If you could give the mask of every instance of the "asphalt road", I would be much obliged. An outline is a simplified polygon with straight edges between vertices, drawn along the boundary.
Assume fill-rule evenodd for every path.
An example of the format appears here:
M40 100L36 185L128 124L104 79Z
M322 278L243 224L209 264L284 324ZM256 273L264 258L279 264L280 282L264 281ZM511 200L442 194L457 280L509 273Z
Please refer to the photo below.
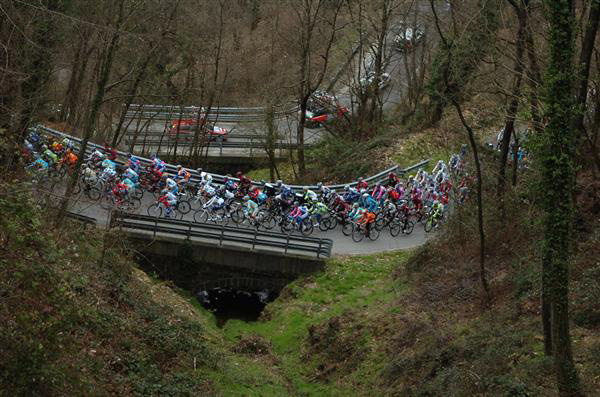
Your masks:
M323 238L329 238L334 242L332 253L334 255L352 255L377 253L389 251L410 249L421 245L435 234L429 233L425 233L422 224L416 224L412 233L408 236L401 234L396 237L392 237L387 228L381 231L380 236L376 241L372 241L365 239L358 243L354 242L350 236L343 236L340 226L334 230L323 232L316 228L310 237ZM110 213L100 207L99 202L94 202L87 200L84 196L80 194L72 201L70 211L96 219L98 227L106 227L110 218ZM151 194L146 191L142 199L142 204L137 213L147 215L147 208L156 201ZM58 185L52 193L56 198L56 202L64 192L64 187ZM184 220L193 221L193 211L183 217ZM235 226L234 222L230 222L228 226ZM276 227L272 231L277 232L280 230Z

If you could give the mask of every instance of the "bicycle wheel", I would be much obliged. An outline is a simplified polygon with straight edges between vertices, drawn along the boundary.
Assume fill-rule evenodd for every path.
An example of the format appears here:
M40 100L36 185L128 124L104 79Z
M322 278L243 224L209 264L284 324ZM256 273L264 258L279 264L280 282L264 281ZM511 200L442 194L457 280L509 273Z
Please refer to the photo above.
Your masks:
M314 227L310 218L306 218L302 221L300 229L302 235L306 236L310 236L312 233L314 229Z
M80 180L79 182L78 180L74 187L73 192L74 195L76 195L80 193L82 189L81 188Z
M198 210L202 207L203 203L200 197L196 196L193 197L188 200L188 201L192 210Z
M220 208L215 211L215 223L222 225L227 226L229 222L230 217L227 217L227 214L224 208Z
M402 227L400 223L394 222L390 224L390 233L392 237L396 237L400 234Z
M407 220L404 224L403 226L402 233L409 235L411 234L414 228L414 223L411 221Z
M433 218L431 217L429 217L425 223L425 224L424 228L425 232L431 232L433 228L434 224Z
M383 229L387 224L388 222L386 216L380 213L377 217L375 223L375 229L377 229L379 231Z
M331 218L327 217L328 218L323 218L321 221L319 228L321 231L325 232L331 229Z
M129 199L128 211L135 212L141 207L141 200L137 198L133 197Z
M200 209L202 210L196 210L194 213L193 218L194 222L199 223L206 223L208 219L208 214L206 210Z
M276 224L276 222L274 218L270 213L266 213L262 212L263 213L259 213L258 218L261 219L261 227L262 227L267 230L270 230L274 228Z
M109 210L113 208L115 203L113 196L107 194L102 197L100 201L100 206L105 210Z
M149 216L156 217L160 217L162 214L162 208L159 204L155 203L153 204L152 204L147 208L147 212Z
M92 187L85 190L84 189L85 194L89 199L93 201L97 201L100 198L101 194L101 190L96 187Z
M188 201L184 200L180 200L177 205L177 211L183 215L184 215L190 212L191 208L190 204Z
M136 199L141 200L143 197L144 191L141 187L137 186L136 186L132 194L132 197Z
M288 219L284 219L281 224L281 231L284 233L288 234L292 232L294 228L294 226L290 220Z
M359 227L354 227L352 231L352 239L353 241L358 243L359 242L364 238L364 234L361 228Z
M238 209L231 213L231 218L233 222L237 224L241 223L244 219L244 213L242 208L238 208Z
M354 224L348 221L345 221L347 222L343 224L342 229L342 233L346 236L350 236L352 233L354 228Z
M331 216L327 219L329 219L329 230L332 230L336 228L338 224L338 220L336 216L334 215L335 216Z
M371 227L368 237L371 241L376 241L379 237L381 232L374 227Z

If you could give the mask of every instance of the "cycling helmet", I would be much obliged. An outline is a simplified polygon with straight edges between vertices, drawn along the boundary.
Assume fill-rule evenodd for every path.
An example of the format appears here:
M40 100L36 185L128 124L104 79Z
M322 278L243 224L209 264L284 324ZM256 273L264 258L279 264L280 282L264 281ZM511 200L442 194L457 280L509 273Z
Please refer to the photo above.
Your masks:
M345 185L344 188L345 191L349 191L350 187L349 185Z
M44 150L44 151L48 149L47 145L43 144L45 145L42 145L42 150Z
M246 195L243 197L243 201L247 201L251 198L247 195Z
M177 169L179 170L183 168L182 165L177 165Z
M354 208L358 208L359 206L359 205L356 201L353 205Z
M381 182L377 182L376 185L376 187L380 187L381 186Z
M166 180L167 179L167 175L165 174L164 173L161 177L161 179Z
M304 186L303 189L303 191L307 192L309 190L308 187L309 186Z
M365 199L369 197L369 194L367 193L365 193L361 196Z
M240 172L239 170L236 174L236 177L239 178L244 175L243 174L241 171Z
M390 200L388 199L387 198L384 202L384 206L385 204L386 206L390 204Z
M196 168L196 172L199 174L202 173L203 169L202 171L202 168L198 168L197 170Z
M367 194L367 190L364 188L363 187L360 191L360 194Z
M224 176L223 181L225 183L229 181L229 177L228 176Z
M299 201L294 201L293 205L295 206L299 206L300 205Z
M363 181L363 177L359 177L357 181L359 182Z
M266 186L266 181L263 179L261 179L259 183L264 186L265 184Z
M276 185L278 186L276 187L281 187L283 185L283 181L281 180L277 180Z
M132 157L132 153L127 153L127 158L131 158Z
M153 160L157 158L157 155L156 154L152 154L150 158Z
M317 183L317 188L320 189L323 187L323 183L322 182L318 182L320 183Z

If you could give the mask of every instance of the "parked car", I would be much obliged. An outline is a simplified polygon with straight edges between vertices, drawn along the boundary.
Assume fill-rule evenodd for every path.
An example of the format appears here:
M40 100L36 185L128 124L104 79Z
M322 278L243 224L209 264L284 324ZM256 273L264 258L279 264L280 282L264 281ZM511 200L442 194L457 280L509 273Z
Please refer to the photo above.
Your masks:
M390 82L390 74L385 72L380 74L378 79L376 72L368 72L366 76L362 78L359 82L361 89L365 90L373 84L377 83L380 89L385 88Z
M327 123L331 122L335 120L342 120L349 111L346 107L342 106L337 102L333 107L326 107L314 108L311 110L307 110L306 115L306 122L305 124L306 128L317 128Z
M167 127L166 131L169 138L174 140L177 139L187 141L192 141L196 129L202 126L203 120L189 119L184 119L182 120L175 120ZM209 136L212 141L219 140L226 141L229 130L212 124L206 123L203 127L202 135Z
M417 26L412 27L404 24L400 24L397 28L397 33L393 40L394 46L398 51L403 52L409 52L415 47L423 40L425 33L421 27Z

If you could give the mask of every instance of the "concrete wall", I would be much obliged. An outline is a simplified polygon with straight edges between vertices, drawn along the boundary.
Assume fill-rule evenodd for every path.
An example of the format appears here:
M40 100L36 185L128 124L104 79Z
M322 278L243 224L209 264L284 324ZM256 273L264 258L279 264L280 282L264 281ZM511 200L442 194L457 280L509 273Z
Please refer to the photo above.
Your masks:
M200 264L208 264L241 270L245 272L280 275L286 277L293 277L300 274L311 273L323 269L324 265L324 259L290 256L285 256L278 253L240 248L222 247L178 240L159 238L153 241L138 237L128 237L140 250L144 254L156 256L177 258L184 256L188 260Z

